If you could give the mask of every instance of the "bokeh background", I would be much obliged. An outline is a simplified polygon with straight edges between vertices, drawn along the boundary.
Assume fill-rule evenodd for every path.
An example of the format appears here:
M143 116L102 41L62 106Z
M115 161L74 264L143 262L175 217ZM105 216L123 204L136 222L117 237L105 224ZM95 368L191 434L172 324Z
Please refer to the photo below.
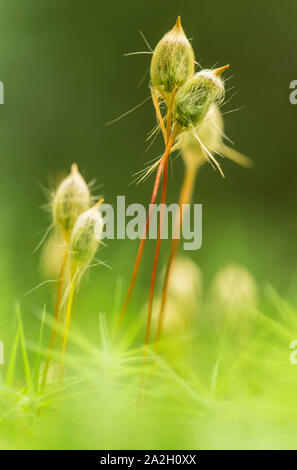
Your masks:
M41 207L48 201L43 188L53 188L60 177L68 171L72 162L76 162L87 181L95 178L106 202L114 204L118 195L126 195L128 202L148 202L152 186L151 179L140 185L131 184L135 172L143 168L144 163L159 155L162 147L161 139L146 153L146 136L156 122L151 102L108 128L106 123L138 104L149 95L148 75L142 80L149 66L150 55L124 57L124 53L147 50L139 33L140 29L153 47L164 33L171 28L180 13L186 34L192 39L197 59L204 68L230 63L227 98L237 93L223 109L227 111L243 107L239 111L225 115L226 134L234 141L234 147L254 160L254 169L245 170L227 161L222 163L226 176L224 180L207 164L200 173L195 190L195 201L203 203L203 247L191 255L202 268L206 287L215 272L227 263L236 262L246 267L261 285L269 282L283 295L296 302L297 264L296 241L297 230L296 193L297 158L296 145L297 107L289 103L289 83L297 78L296 59L296 28L297 4L291 1L262 0L186 1L110 2L66 0L27 0L19 3L2 0L0 8L0 78L5 88L5 104L0 107L1 177L0 194L1 215L0 232L0 338L8 342L15 330L14 305L17 300L21 303L27 333L34 339L39 327L39 320L35 315L45 302L52 309L52 286L44 286L28 296L23 294L44 280L40 272L39 253L32 253L50 222L50 217ZM85 314L78 321L87 325L98 311L111 312L114 308L115 287L120 278L127 284L138 242L110 240L98 256L113 268L96 267L90 274L92 282L87 291L94 299L92 310L85 308ZM138 284L137 302L145 302L154 243L149 243ZM177 201L183 173L183 161L175 160L169 186L168 201ZM86 283L81 288L83 302ZM161 259L165 261L165 243Z

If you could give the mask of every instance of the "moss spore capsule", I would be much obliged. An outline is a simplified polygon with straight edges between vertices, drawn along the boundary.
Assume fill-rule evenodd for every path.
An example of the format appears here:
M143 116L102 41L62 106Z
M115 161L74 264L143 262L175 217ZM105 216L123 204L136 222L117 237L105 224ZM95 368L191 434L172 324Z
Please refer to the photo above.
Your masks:
M101 199L97 204L79 216L73 228L70 241L70 252L71 264L73 269L80 268L85 268L92 260L95 254L102 236L104 221L98 207L102 203Z
M191 126L197 126L205 117L212 103L221 101L224 97L224 84L220 76L221 76L222 72L230 66L228 65L214 70L202 70L187 80L185 84L180 88L176 96L174 107L174 112L176 120L182 127L187 128Z
M175 26L160 40L155 49L152 57L150 73L153 86L160 92L163 98L167 100L173 91L183 85L187 79L193 75L195 66L194 51L182 28L180 17L178 17Z
M61 232L66 240L68 241L73 227L79 215L85 211L90 207L91 199L90 192L87 184L79 172L76 164L72 164L70 175L63 180L57 190L53 202L53 213L54 223Z

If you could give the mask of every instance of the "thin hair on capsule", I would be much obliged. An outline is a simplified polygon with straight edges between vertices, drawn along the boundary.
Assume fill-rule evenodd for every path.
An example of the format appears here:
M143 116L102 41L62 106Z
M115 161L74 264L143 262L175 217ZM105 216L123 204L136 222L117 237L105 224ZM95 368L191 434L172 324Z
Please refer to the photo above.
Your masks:
M231 102L231 100L239 93L236 91L229 97L231 98L229 98L223 102L219 104L218 105L218 106L220 109L227 104Z
M222 117L222 114L219 110L217 106L213 105L206 117L201 124L211 128L217 132L217 136L219 136L219 139L212 142L210 141L205 142L204 146L215 155L228 159L246 168L250 168L254 162L247 157L231 147L230 147L224 143L224 139L228 140L232 144L234 143L227 137L223 131L223 121L221 117L221 125L215 116L217 115ZM205 158L206 154L205 150L197 139L193 131L192 137L196 139L199 143L202 153ZM203 138L199 135L200 125L196 128L196 132L203 144ZM179 148L182 148L182 142L178 142L177 144ZM216 113L213 112L217 109Z
M188 98L189 98L190 107L191 105L195 106L196 102L199 101L200 101L200 99L204 97L208 90L207 89L205 86L202 86L201 89L198 94L195 94L191 93L191 90L186 96L185 94L185 99ZM224 102L225 98L225 90L224 90L219 100L216 100L216 103L218 107ZM213 100L211 96L209 96L206 101L207 105L208 105L212 104Z
M158 167L162 160L162 159L163 154L155 159L153 159L154 163L146 168L135 173L136 175L140 173L140 178L139 176L137 180L135 180L137 185L138 184L143 181L144 181L152 174L156 171ZM174 155L174 160L175 160L179 157L181 153L179 152L175 157ZM171 154L178 148L176 148L172 147ZM172 168L172 158L170 158L170 163Z
M223 117L224 115L239 111L245 108L247 106L243 105L237 108L231 109L233 110L226 111L223 113L222 114Z
M160 133L160 126L149 144L146 149L145 152L146 154L149 151L156 141Z
M90 264L87 269L95 267L99 265L101 265L108 269L113 271L113 267L107 264L107 261L103 261L101 260L95 259L96 263Z
M48 188L41 184L40 186L46 197L48 201L47 203L41 205L41 209L51 214L53 209L53 205L56 192L56 190L52 188ZM53 220L50 225L46 228L45 232L35 248L33 249L32 253L35 254L42 246L45 242L48 236L51 231L55 226ZM92 179L87 185L90 191L90 205L101 197L92 193L95 188L96 179ZM67 176L66 172L60 179L60 184ZM96 189L99 189L103 185L99 185Z
M144 34L140 29L139 32L139 33L148 49L150 50L148 51L138 51L129 53L125 53L124 56L136 55L143 54L153 54L153 50L149 43Z
M139 32L139 33L144 41L149 50L153 53L153 49L147 39L144 34L140 29Z
M35 254L41 247L46 240L50 232L54 226L53 221L46 229L44 234L43 235L41 239L33 250L32 253L33 254Z
M106 127L117 122L123 118L127 116L133 112L138 109L147 102L150 98L150 96L146 98L141 102L126 112L122 114L116 118L106 123ZM124 56L142 55L153 54L153 51L149 43L142 32L143 31L139 31L139 35L140 34L149 50L150 51L138 51L129 53L125 53ZM143 78L140 81L142 84L149 70L149 68L147 69L145 73ZM139 83L138 86L140 86Z
M146 168L136 171L138 172L133 173L132 177L133 176L136 176L145 171L153 164L158 160L160 159L161 155L160 156L152 158L153 159L149 160L148 161L143 163L143 166Z
M159 155L161 156L155 158L148 162L146 163L149 164L152 162L154 162L150 165L149 165L144 169L140 170L133 175L134 176L140 175L130 184L134 184L134 183L138 184L145 180L152 174L156 171L158 167L162 160L163 155ZM176 145L172 147L170 154L171 154L176 150L178 149L178 145ZM175 159L179 157L180 156L180 152L173 158ZM171 167L172 165L172 159L170 159Z
M137 51L133 52L127 53L122 54L125 56L140 55L152 54L152 52L148 51Z
M129 115L133 112L138 109L142 106L149 100L151 99L151 96L148 96L141 102L126 112L122 114L116 118L106 123L106 127L107 126L111 125L117 122L123 118Z
M159 118L156 124L151 131L149 131L148 135L146 140L147 142L152 139L152 141L149 145L146 150L146 152L151 148L159 134L159 133L161 129L162 131L161 126ZM167 115L166 113L167 107L165 102L161 96L157 96L156 100L157 99L161 116L163 122L166 128L167 119ZM152 96L155 91L153 89L152 91ZM164 109L164 116L162 113Z
M212 124L221 136L231 143L233 145L234 143L225 133L222 128L218 126L218 125L213 117L208 117L207 119L211 120ZM213 152L217 153L216 151ZM222 116L222 113L221 114Z
M220 165L215 158L207 148L201 140L198 135L194 126L192 124L191 126L193 133L194 136L200 144L204 154L206 153L209 158L206 158L208 162L209 161L212 164L213 168L217 167L222 177L226 177L225 176ZM214 164L215 166L215 167L213 166Z
M48 201L40 206L41 210L42 210L50 214L52 211L52 202L54 195L54 190L48 188L42 184L39 184L40 188L43 193ZM51 230L54 226L54 225L53 221L49 226L47 226L41 238L41 239L33 250L32 253L34 254L39 250L46 240Z
M143 181L147 179L151 173L152 173L156 170L160 163L163 155L161 155L153 160L155 161L153 164L149 165L145 168L135 173L135 175L140 175L131 183L133 184L134 183L138 184Z
M85 270L83 270L83 271L78 268L76 270L74 274L70 279L68 277L68 281L66 286L64 292L61 302L61 310L66 305L71 288L75 282L76 285L75 286L76 292L78 292L80 284L80 281L84 273L87 268L87 266ZM78 282L75 281L78 279Z
M157 135L160 129L160 125L158 124L156 124L151 131L148 132L148 135L146 139L146 142L150 141L153 137L155 137L156 133Z
M137 84L137 88L140 88L143 84L144 83L147 76L149 72L149 67L147 67L147 70L146 68L145 72Z
M144 55L152 55L153 53L153 51L150 45L144 35L140 30L139 32L140 34L145 43L149 50L150 51L138 51L129 53L125 53L124 56ZM137 88L140 88L143 84L149 72L150 68L148 65L143 75L137 84Z

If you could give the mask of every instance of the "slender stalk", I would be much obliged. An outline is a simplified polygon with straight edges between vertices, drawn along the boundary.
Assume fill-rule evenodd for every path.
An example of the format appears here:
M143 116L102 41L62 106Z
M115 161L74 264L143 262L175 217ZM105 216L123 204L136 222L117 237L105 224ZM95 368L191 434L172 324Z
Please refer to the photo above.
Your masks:
M183 218L183 205L189 203L191 199L192 195L197 172L197 166L186 165L186 170L184 179L180 194L179 203L179 210L180 218L176 220L175 224L179 223L179 227L175 227L179 229L179 238L173 238L171 244L169 259L167 265L165 277L162 292L162 296L160 309L158 317L158 323L156 337L156 353L158 349L158 344L162 333L164 314L168 293L169 283L174 261L176 256L179 244Z
M62 348L62 353L60 369L60 384L61 386L63 382L64 372L64 366L65 354L68 340L70 323L72 311L73 300L75 287L76 285L76 273L72 278L70 289L68 296L66 310L65 327Z
M145 338L145 350L149 343L150 331L151 327L152 309L154 294L156 279L158 263L159 256L161 244L161 238L163 219L164 209L164 205L166 201L167 178L168 176L168 158L166 162L163 175L162 192L161 201L160 218L160 222L158 231L158 235L155 253L152 274L149 298L147 317L146 331Z
M176 93L177 90L174 90L167 112L167 117L166 130L162 115L160 111L158 98L152 90L152 98L153 102L163 135L165 145L165 149L159 165L155 181L149 209L149 213L147 219L145 229L139 247L137 254L129 287L118 321L118 328L120 327L132 294L139 269L147 234L153 209L156 199L163 171L168 162L168 160L174 141L180 130L179 126L175 124L171 133L171 121L172 109ZM166 195L167 176L166 175L165 194Z
M156 280L158 264L159 257L162 239L161 237L162 231L163 222L164 214L164 207L166 200L167 185L168 173L168 159L167 157L164 169L162 185L161 205L160 214L160 220L157 240L154 258L153 268L150 288L148 308L145 341L145 355L149 341L151 326L152 311ZM178 128L175 126L173 126L172 134L170 135L171 130L172 116L172 110L176 92L174 89L168 108L166 128L167 142L174 141Z
M167 137L166 142L168 141L170 134L171 127L172 121L172 114L173 106L177 90L177 87L173 90L172 95L169 104L167 114L166 131L166 135Z
M118 327L120 327L132 294L139 268L148 231L151 217L153 210L153 206L155 203L164 167L167 161L170 154L171 149L174 142L174 138L171 138L166 146L165 150L160 163L157 173L155 181L152 195L149 208L149 213L147 219L146 224L142 238L140 242L132 275L130 283L126 297L121 311L118 323Z
M59 316L61 304L63 289L64 275L67 263L68 257L68 246L66 246L61 267L58 289L57 294L56 304L55 308L54 321L51 333L48 349L48 354L46 360L41 387L41 391L44 388L46 381L48 371L51 358L51 354L55 339L59 320Z

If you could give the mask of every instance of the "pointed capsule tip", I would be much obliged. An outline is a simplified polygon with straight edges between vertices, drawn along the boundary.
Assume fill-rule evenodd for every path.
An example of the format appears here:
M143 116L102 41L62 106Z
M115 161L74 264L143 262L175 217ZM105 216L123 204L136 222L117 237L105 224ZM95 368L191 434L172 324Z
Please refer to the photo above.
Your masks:
M225 70L229 68L229 64L226 65L216 69L213 71L216 76L221 76L221 75Z
M76 163L73 163L71 167L71 173L73 174L77 174L78 172L78 167Z

